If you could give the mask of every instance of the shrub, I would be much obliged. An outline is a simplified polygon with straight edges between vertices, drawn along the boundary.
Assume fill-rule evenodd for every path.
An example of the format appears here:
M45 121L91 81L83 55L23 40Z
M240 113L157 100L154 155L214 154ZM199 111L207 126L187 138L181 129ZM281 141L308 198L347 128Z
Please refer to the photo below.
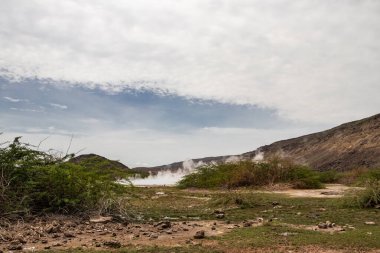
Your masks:
M231 188L249 186L257 186L272 185L276 183L284 182L293 184L296 188L321 188L322 185L316 172L305 166L297 165L288 160L281 159L274 157L265 162L242 161L235 163L230 163L215 165L209 165L198 168L195 172L184 177L177 185L181 188L186 188L190 187L205 188L224 187Z
M25 210L33 212L58 212L71 213L79 211L91 210L97 208L100 200L109 199L113 198L125 190L125 186L115 183L114 177L115 175L112 170L100 173L92 168L73 164L66 161L72 156L66 156L62 158L53 156L47 153L33 149L30 145L24 144L19 141L20 138L16 138L12 143L7 146L0 149L0 214L17 210ZM118 176L122 176L122 173L118 171Z
M367 180L365 190L362 191L357 193L354 197L354 199L357 205L362 208L371 208L380 205L380 180Z
M342 174L335 170L330 170L328 171L324 171L319 173L319 178L322 183L339 183L343 176Z

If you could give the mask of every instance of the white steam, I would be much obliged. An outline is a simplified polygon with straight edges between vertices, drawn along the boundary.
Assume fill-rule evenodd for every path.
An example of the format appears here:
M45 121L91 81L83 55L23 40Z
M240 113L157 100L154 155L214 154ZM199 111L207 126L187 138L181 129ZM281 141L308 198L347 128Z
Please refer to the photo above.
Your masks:
M251 160L256 161L262 161L264 158L264 152L260 151L256 151L255 157Z
M182 167L178 168L176 171L166 170L160 171L156 174L151 173L148 177L144 178L135 178L131 180L132 183L137 186L160 185L165 185L169 186L174 185L179 181L186 175L190 174L191 173L198 167L204 165L203 161L195 162L192 160L187 160L182 163Z

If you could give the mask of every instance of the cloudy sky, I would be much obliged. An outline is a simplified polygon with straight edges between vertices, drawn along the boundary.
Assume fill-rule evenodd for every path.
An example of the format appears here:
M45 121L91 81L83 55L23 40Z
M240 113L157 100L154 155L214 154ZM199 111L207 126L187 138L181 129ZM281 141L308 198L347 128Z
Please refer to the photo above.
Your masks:
M46 149L52 148L65 151L73 134L71 151L94 152L123 162L132 167L137 166L158 165L191 158L215 155L238 154L277 140L326 129L341 123L373 115L380 112L380 0L340 0L334 1L306 0L149 0L130 1L120 0L67 0L63 1L43 0L1 0L0 5L0 123L1 141L20 135L24 136L24 141L36 143L49 136L41 146Z

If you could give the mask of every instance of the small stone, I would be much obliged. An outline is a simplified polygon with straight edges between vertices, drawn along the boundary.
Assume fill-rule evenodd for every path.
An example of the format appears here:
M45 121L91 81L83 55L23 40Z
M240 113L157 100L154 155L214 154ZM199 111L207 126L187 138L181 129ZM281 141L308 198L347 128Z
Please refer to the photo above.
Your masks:
M58 233L61 232L61 227L59 225L53 226L55 225L50 225L52 226L47 227L45 231L46 233L50 234L54 233Z
M279 202L275 201L273 201L272 204L272 206L276 206L280 204Z
M101 247L101 243L100 242L96 242L95 245L95 247Z
M323 229L327 229L328 227L329 226L325 223L319 223L318 226L318 228Z
M220 213L218 214L217 214L214 216L218 219L222 219L226 216L225 215L224 213Z
M18 237L18 241L23 244L26 244L27 242L24 238L20 237L19 239Z
M42 240L41 241L42 244L47 244L48 242L48 240L44 239Z
M158 237L158 235L154 233L152 233L149 237L152 239L157 239Z
M96 217L90 218L90 222L93 223L107 223L113 220L113 217L109 216L98 216L100 217Z
M68 238L74 238L75 237L74 233L70 232L64 232L64 236Z
M243 227L251 227L253 224L253 222L251 221L244 221L243 223Z
M211 230L216 230L216 228L217 227L213 226L212 225Z
M376 223L372 221L366 221L365 224L368 225L376 225Z
M20 243L12 243L8 246L8 250L22 250L23 248L22 244Z
M44 249L50 249L52 247L50 246L45 246Z
M169 221L162 221L157 223L153 226L156 227L158 227L156 228L163 230L161 229L166 229L171 227L171 222Z
M201 239L205 238L205 231L203 230L199 230L201 231L197 231L194 236L194 239Z

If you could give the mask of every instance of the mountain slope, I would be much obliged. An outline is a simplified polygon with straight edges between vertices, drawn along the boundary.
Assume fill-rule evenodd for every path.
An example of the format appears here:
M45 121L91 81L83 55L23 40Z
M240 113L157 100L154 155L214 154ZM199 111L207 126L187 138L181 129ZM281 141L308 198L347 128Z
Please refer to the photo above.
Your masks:
M219 163L237 159L254 159L259 154L264 156L264 159L274 155L292 158L295 162L307 165L316 170L328 170L335 169L341 171L349 170L360 167L371 168L380 167L380 113L368 118L343 124L334 128L324 131L303 136L286 140L279 141L268 145L263 146L255 150L236 156L229 156L211 157L196 159L192 160L194 166L212 163L210 162ZM139 170L146 170L154 172L162 170L171 170L186 169L187 162L178 162L172 164L148 168L136 168Z

